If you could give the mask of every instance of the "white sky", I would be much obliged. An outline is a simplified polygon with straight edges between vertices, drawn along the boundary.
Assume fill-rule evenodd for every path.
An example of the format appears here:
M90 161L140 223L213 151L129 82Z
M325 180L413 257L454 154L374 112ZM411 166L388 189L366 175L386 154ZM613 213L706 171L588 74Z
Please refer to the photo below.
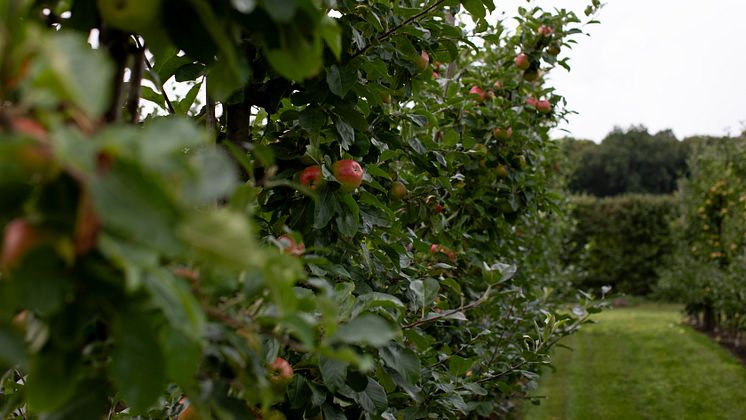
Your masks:
M605 5L598 16L599 24L586 27L591 37L577 37L578 44L569 52L572 73L559 69L551 74L550 81L568 101L570 109L577 111L564 126L574 137L600 141L616 125L625 128L634 124L643 124L653 132L671 127L678 138L699 134L722 135L740 133L746 125L746 0L604 0ZM559 7L575 10L579 16L590 0L538 0L531 3L549 10ZM526 0L496 0L497 8L511 13L520 5L528 5Z

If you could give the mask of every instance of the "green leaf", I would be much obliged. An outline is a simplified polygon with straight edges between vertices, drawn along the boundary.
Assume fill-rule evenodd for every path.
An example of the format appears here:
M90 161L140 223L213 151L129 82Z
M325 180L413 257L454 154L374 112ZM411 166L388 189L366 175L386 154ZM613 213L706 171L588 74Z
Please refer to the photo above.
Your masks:
M380 384L371 378L368 378L368 384L365 390L356 394L356 400L365 411L369 413L378 414L384 411L388 408L388 402L385 390Z
M41 43L42 49L42 57L40 63L44 63L37 74L32 77L34 91L29 92L29 96L33 98L39 93L49 89L59 100L70 101L92 117L98 117L106 111L110 101L110 86L114 71L113 66L102 50L92 50L83 36L75 32L61 32L48 37Z
M326 78L328 84L331 92L340 97L344 97L356 82L357 78L356 71L349 66L345 66L340 69L337 65L333 65L328 68Z
M370 314L365 314L340 327L333 337L334 340L350 344L364 344L376 347L383 346L398 336L400 332L399 330L380 317Z
M238 171L234 163L223 148L213 147L205 147L198 150L190 156L189 161L190 165L194 171L196 178L184 184L184 199L194 205L202 204L209 205L227 197L235 191L240 181Z
M14 295L15 304L28 309L42 316L47 316L57 312L64 307L65 299L73 289L74 281L64 261L51 246L44 246L29 252L23 259L21 264L12 274L13 281L11 285Z
M144 172L141 168L132 164L119 161L115 161L105 175L94 178L90 184L95 207L103 222L106 229L132 241L172 255L178 251L180 246L173 234L174 229L180 218L178 209L164 185L158 182L158 177Z
M267 0L262 2L262 5L266 12L269 14L273 21L285 23L290 22L295 14L297 5L296 4L296 0Z
M26 355L25 354L25 347L23 337L14 331L8 328L0 327L0 370L3 370L8 367L24 364Z
M299 32L301 31L293 25L280 26L278 35L280 42L279 48L274 48L266 50L266 55L273 68L281 75L291 80L300 81L317 75L321 70L323 62L322 60L323 44L321 40L318 36L310 38Z
M344 386L346 378L348 363L324 357L321 357L319 363L319 367L324 383L331 391L336 392Z
M334 215L334 211L336 199L334 195L330 193L328 189L324 189L319 198L315 201L314 214L314 229L323 229L331 220Z
M448 368L451 375L456 376L462 376L478 361L477 359L465 358L456 355L452 355L448 360Z
M352 314L353 317L357 317L360 313L364 312L373 307L386 307L398 309L405 309L405 307L401 300L392 295L378 292L373 292L358 296Z
M245 216L224 208L201 212L193 212L186 216L176 229L176 235L191 247L194 257L205 263L236 269L243 269L257 266L262 257L259 249L254 239L254 233Z
M188 112L192 106L202 86L202 82L198 83L195 83L182 100L173 103L174 109L178 115L186 116Z
M460 0L465 9L474 17L480 19L485 18L486 14L485 8L482 0Z
M166 106L165 101L162 95L154 90L148 86L141 86L141 99L143 99L154 103L160 107L161 109L166 110Z
M355 132L353 128L343 119L336 116L334 117L335 127L340 137L340 141L341 145L344 150L348 150L354 144L355 140Z
M187 388L193 386L195 382L195 375L202 360L202 350L199 338L195 338L185 334L180 329L172 328L162 328L159 338L160 345L164 352L168 357L166 359L165 370L169 379L183 388Z
M340 60L342 49L342 30L335 20L328 16L323 16L319 30L319 31L326 44L332 52L337 60Z
M173 274L165 270L153 270L144 277L145 289L149 294L153 302L164 314L169 323L170 328L178 330L193 340L198 341L202 335L206 320L200 305L192 293L190 287L181 279L176 278Z
M421 366L420 361L416 353L409 349L398 344L394 344L380 349L379 353L382 359L387 365L398 373L404 381L410 385L415 385L420 379L420 372Z
M114 349L111 357L110 372L120 394L134 414L143 413L154 403L165 389L167 383L166 374L166 362L158 342L158 335L145 315L130 308L126 308L118 313L112 328L112 333L114 340Z
M180 51L176 48L169 48L154 56L153 70L156 74L158 79L156 81L159 86L164 83L169 79L183 66L194 62L190 58L185 55L180 56L176 54Z
M76 387L76 380L79 369L79 355L69 353L58 347L47 345L41 351L30 358L27 382L25 390L29 409L33 412L52 412L56 411L65 405L73 395Z

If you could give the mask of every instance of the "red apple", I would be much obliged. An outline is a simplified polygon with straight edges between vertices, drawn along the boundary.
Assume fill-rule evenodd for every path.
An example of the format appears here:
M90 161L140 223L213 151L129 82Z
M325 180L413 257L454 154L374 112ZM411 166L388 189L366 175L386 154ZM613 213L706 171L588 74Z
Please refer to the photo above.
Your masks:
M278 241L281 245L284 253L290 255L301 256L305 251L305 247L303 242L297 243L291 236L283 235L278 238Z
M526 99L526 105L530 107L536 107L539 101L535 98L534 97L530 97Z
M535 106L537 110L538 111L543 114L547 114L551 112L552 110L552 106L550 102L546 100L539 100Z
M436 71L434 71L432 72L432 76L435 80L436 79L440 78L440 74Z
M15 219L5 226L2 248L2 252L0 256L0 265L3 269L7 270L11 269L21 261L29 251L38 245L41 240L41 235L36 228L24 219Z
M485 94L483 90L477 86L475 85L474 87L473 85L469 91L470 96L471 95L476 95L476 98L477 102L483 102L485 98Z
M42 142L48 142L49 139L47 130L38 122L32 119L23 117L19 117L11 120L12 130L18 133L26 135Z
M543 36L549 35L553 33L553 29L550 27L545 25L541 25L538 29L538 33Z
M312 190L316 190L324 181L322 175L321 167L317 165L313 166L310 166L306 168L301 172L300 177L300 183L305 186Z
M528 69L530 65L529 57L524 53L521 53L516 56L514 60L515 64L519 69L524 70Z
M423 50L420 55L416 60L415 66L419 72L423 72L428 68L430 59L429 58L429 54L425 51Z
M268 367L270 378L269 376L270 381L275 385L285 385L289 384L292 378L293 374L293 370L289 363L284 359L278 356Z
M430 248L430 252L434 254L438 252L439 252L439 245L437 244L432 244Z
M364 172L360 164L353 160L346 159L344 160L340 160L334 163L333 168L333 174L342 186L341 189L344 192L352 192L361 185Z
M441 214L443 211L443 207L440 203L436 203L434 207L434 212L437 214Z

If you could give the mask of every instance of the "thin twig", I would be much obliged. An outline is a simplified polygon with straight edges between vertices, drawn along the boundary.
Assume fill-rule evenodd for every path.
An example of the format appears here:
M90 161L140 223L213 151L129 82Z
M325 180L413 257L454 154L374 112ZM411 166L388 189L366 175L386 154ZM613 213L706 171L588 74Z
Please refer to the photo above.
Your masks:
M485 301L489 296L491 289L490 285L484 293L480 298L466 305L463 305L456 309L446 312L434 317L430 318L422 319L402 326L402 329L407 329L411 328L427 323L436 321L473 308L479 305Z
M206 101L206 115L205 120L206 126L210 133L214 136L217 127L217 123L215 111L215 102L209 93L208 78L209 77L205 76L204 85L205 83Z
M422 11L415 15L407 19L398 25L386 32L378 38L376 44L369 44L359 51L352 55L351 59L353 59L360 55L364 54L368 50L374 46L379 44L398 30L403 27L426 15L445 2L445 0L437 0L436 2Z
M175 114L175 110L165 90L163 82L158 79L156 74L150 61L145 55L144 57L144 61L150 73L155 75L158 80L158 86L170 113ZM143 48L137 36L133 37L138 48Z
M528 361L524 360L516 365L512 366L505 370L496 374L480 379L475 383L482 383L491 381L497 379L510 373L516 370L529 363Z
M126 104L126 109L129 114L130 123L136 123L138 119L138 114L139 102L141 94L141 83L143 75L145 55L144 48L138 47L133 54L133 59L128 96Z

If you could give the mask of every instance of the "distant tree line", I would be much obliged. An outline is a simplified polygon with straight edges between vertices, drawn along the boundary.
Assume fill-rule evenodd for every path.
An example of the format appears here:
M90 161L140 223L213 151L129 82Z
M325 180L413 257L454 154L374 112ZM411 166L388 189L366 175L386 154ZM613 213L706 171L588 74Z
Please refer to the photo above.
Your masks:
M588 140L566 139L564 144L569 163L571 174L568 187L572 193L590 195L600 197L614 196L629 193L670 194L677 190L677 181L680 177L688 175L687 160L692 150L701 145L722 140L720 137L696 136L679 141L670 129L651 134L645 126L633 126L627 129L615 128L598 144Z

